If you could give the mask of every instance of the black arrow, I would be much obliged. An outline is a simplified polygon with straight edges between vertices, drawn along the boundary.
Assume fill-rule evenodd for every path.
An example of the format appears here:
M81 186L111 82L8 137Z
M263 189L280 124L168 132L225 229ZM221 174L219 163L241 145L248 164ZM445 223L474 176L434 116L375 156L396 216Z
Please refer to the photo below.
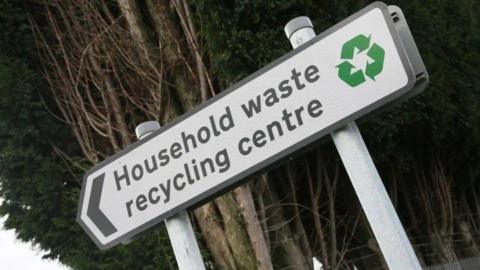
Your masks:
M105 172L93 179L92 187L88 206L87 215L102 233L106 237L116 232L117 230L116 228L99 208L100 201L102 193L104 180L105 176Z

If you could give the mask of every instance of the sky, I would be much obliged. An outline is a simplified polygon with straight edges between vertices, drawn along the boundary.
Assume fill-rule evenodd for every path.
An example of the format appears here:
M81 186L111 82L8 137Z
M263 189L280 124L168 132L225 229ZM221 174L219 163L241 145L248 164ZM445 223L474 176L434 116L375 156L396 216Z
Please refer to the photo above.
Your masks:
M58 261L44 260L42 258L43 253L37 249L33 248L31 244L22 242L16 239L13 230L4 230L3 225L5 218L0 218L0 269L9 270L68 270L68 268L61 265Z

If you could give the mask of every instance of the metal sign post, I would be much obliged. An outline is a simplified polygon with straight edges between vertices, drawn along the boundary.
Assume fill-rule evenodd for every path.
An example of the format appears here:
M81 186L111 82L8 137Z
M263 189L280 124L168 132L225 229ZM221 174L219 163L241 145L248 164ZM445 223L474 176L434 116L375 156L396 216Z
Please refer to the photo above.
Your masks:
M188 214L186 210L182 210L173 216L165 220L165 224L178 266L179 270L205 270L205 266L201 254ZM135 131L138 139L141 140L160 128L160 124L156 121L148 121L138 125Z
M406 233L392 204L362 137L356 123L352 121L344 126L331 133L332 138L352 183L364 211L379 245L387 264L391 270L420 270L421 266L407 237ZM290 41L293 49L312 39L316 36L311 22L308 17L297 17L289 22L285 27L285 32Z

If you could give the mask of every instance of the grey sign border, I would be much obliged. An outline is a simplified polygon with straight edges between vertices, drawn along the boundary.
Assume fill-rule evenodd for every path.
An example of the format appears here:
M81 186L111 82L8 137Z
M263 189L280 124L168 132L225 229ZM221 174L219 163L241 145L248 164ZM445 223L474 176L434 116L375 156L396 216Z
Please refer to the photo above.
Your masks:
M180 210L186 209L206 200L234 185L241 180L250 176L314 142L326 135L346 124L357 119L366 114L400 97L413 88L415 81L415 75L402 42L396 30L387 5L382 2L374 2L316 36L316 37L295 49L275 60L271 63L201 104L197 106L193 109L168 123L160 129L144 139L136 142L100 163L86 172L84 176L77 213L76 220L100 249L105 250L129 239L141 232L145 231L155 225L167 218L173 215ZM404 68L407 74L408 81L406 86L362 109L357 111L295 144L283 150L277 154L224 181L215 187L168 211L105 244L101 243L90 229L83 221L81 217L83 203L85 196L87 178L92 174L143 144L147 143L169 129L220 99L265 73L274 67L301 52L313 44L316 43L370 11L379 7L383 14Z

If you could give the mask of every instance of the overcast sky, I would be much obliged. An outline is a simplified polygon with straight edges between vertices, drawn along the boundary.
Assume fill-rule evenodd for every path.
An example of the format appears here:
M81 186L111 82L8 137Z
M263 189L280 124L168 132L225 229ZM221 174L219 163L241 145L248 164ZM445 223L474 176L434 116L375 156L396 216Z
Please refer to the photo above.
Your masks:
M6 218L0 218L0 269L11 270L67 270L68 268L59 264L58 262L45 260L41 258L43 254L36 249L32 248L31 244L21 242L15 238L14 230L3 230L3 222Z

